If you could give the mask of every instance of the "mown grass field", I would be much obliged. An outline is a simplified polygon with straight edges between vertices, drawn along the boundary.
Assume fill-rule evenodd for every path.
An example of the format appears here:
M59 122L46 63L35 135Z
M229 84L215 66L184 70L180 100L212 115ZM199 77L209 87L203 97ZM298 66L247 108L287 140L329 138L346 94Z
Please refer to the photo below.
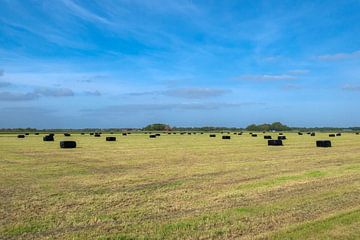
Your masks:
M333 148L315 148L315 139L328 139L328 133L317 133L316 137L286 133L287 139L282 147L268 147L261 133L256 139L245 133L241 136L231 134L231 140L222 140L219 133L215 139L206 135L164 135L152 140L145 134L117 135L117 142L105 142L106 133L99 138L87 135L83 136L76 134L68 138L56 133L54 142L42 142L42 136L31 135L19 140L15 135L0 135L0 239L360 239L360 135L345 133L340 137L332 138ZM59 141L63 139L75 139L79 146L75 149L59 149Z

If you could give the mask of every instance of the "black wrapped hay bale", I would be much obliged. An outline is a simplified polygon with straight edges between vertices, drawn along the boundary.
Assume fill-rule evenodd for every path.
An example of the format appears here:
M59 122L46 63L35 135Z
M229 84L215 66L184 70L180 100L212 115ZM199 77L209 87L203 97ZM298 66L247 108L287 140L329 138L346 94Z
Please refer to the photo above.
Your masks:
M360 133L358 132L356 132L356 135L359 135Z
M257 134L251 134L252 137L257 137Z
M25 133L26 136L30 135L28 134L30 133Z
M89 133L90 135L94 135L94 133L92 132Z
M158 136L154 134L151 135L149 135L149 138L156 138Z
M313 132L314 133L310 133L310 136L314 136L317 135Z
M64 136L68 137L72 135L69 133L64 133Z
M283 133L279 133L279 135L283 135Z
M271 139L273 138L269 135L265 135L264 138L265 139Z
M238 134L238 135L242 135L242 132L241 132L239 133Z
M341 136L341 133L337 133L336 136Z
M231 136L222 136L222 139L231 139Z
M333 134L329 134L329 137L335 137L337 135Z
M319 140L317 141L316 142L316 146L319 147L331 147L331 141L329 140Z
M280 136L278 136L278 140L286 140L286 136L282 135Z
M39 135L38 131L37 133L34 133L34 135Z
M101 134L100 133L96 133L95 132L94 137L101 137Z
M268 140L268 146L282 146L283 145L282 140Z
M127 133L122 133L123 136L127 136Z
M54 141L54 136L52 135L47 135L43 137L43 141Z
M216 134L210 134L209 137L214 138L212 137L216 137Z
M60 141L60 148L76 148L76 142L74 141Z
M81 135L85 135L86 134L82 132Z
M298 131L298 135L303 135L303 133L299 132Z
M106 137L106 141L116 141L116 137L110 136L111 137Z
M21 134L16 136L18 137L16 138L25 138L25 135Z
M162 135L159 133L158 133L154 135L158 136L157 137Z

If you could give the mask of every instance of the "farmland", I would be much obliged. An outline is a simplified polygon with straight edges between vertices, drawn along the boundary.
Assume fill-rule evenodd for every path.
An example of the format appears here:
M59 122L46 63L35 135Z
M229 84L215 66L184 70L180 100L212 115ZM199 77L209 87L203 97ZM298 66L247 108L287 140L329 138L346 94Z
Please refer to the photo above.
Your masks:
M192 135L161 134L158 138L150 139L148 135L136 133L127 136L104 134L100 137L76 134L66 137L56 133L54 142L42 142L43 133L38 136L31 134L23 139L17 139L15 134L0 134L0 239L225 239L360 239L360 136L353 133L344 133L339 137L331 138L332 148L317 148L314 140L329 139L329 133L317 133L315 137L293 133L284 133L287 138L282 146L268 146L261 132L255 138L246 133L239 135L230 134L231 140L223 140L218 132L215 138L210 138L208 133ZM76 149L60 149L59 141L64 139L75 140L78 144ZM117 136L117 142L105 142L105 136ZM266 133L275 137L276 133Z

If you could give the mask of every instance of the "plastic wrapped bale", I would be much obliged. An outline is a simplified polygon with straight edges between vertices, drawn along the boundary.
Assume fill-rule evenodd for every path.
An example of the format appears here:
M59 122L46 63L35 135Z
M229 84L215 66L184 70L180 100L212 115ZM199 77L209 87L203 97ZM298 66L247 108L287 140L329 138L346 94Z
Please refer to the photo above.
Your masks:
M90 132L89 135L94 135L94 133L92 132Z
M29 135L29 133L25 133L25 135Z
M69 133L64 133L64 136L68 137L72 135Z
M287 139L286 136L282 135L280 136L278 136L278 140L286 140Z
M337 135L333 134L329 134L329 137L335 137Z
M242 135L242 133L238 133L238 135Z
M271 139L273 138L269 135L265 135L264 138L265 139Z
M54 136L52 135L47 135L43 137L43 141L54 141Z
M283 146L282 140L268 140L268 146Z
M316 146L319 147L331 147L331 141L329 140L319 140L317 141L316 142Z
M158 133L154 135L158 136L157 137L162 135L159 133Z
M279 135L283 135L283 133L279 133Z
M151 135L149 135L149 138L156 138L158 136L154 134Z
M101 134L100 133L96 133L95 132L94 137L101 137Z
M127 136L127 133L122 133L123 136Z
M341 136L341 133L337 133L336 136Z
M76 148L76 142L74 141L60 141L60 148Z
M359 135L360 133L358 132L356 132L356 135Z
M25 135L21 134L22 135L17 135L17 138L25 138Z
M298 131L298 135L303 135L303 133L299 132Z
M188 135L191 135L193 133L189 132Z
M222 139L226 139L227 140L231 139L231 136L222 136Z
M47 134L50 136L54 136L56 134L52 133Z
M81 135L85 135L86 134L82 132Z
M314 133L310 133L310 136L316 136L316 134Z
M257 134L253 134L250 136L254 137L257 137Z
M39 135L39 133L34 133L34 135Z
M110 136L111 137L106 137L106 141L116 141L116 137Z
M216 137L216 134L211 134L208 136L212 138Z

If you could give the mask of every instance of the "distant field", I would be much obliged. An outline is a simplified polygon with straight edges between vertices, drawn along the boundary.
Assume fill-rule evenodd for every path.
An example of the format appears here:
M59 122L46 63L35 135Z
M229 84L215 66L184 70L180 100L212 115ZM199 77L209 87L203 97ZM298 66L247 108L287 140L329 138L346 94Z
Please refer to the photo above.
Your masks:
M345 133L341 137L329 138L327 133L318 133L314 138L307 135L299 136L294 133L285 133L288 139L283 147L268 147L262 133L255 139L245 132L242 136L230 134L232 140L222 140L219 133L216 138L209 138L209 134L185 135L164 135L152 140L146 134L117 135L117 142L105 142L106 133L99 138L87 135L82 136L77 134L67 138L60 134L55 134L55 142L42 142L42 133L38 136L31 135L19 140L15 135L0 135L0 239L360 239L360 135ZM77 140L78 149L59 149L59 142L63 139ZM333 148L315 148L316 139L332 139Z

